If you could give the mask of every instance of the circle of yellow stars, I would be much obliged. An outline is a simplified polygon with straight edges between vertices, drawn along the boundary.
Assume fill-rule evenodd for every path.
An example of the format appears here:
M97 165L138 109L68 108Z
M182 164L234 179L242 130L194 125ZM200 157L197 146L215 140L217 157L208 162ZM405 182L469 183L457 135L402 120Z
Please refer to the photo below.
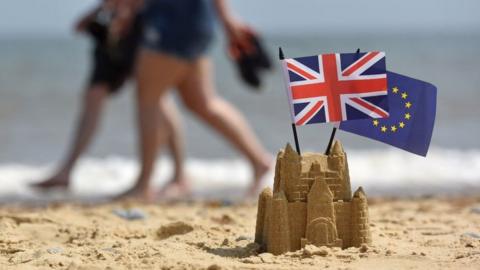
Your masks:
M391 88L391 93L395 95L400 95L402 100L404 100L404 107L406 111L402 120L401 119L398 123L391 125L381 124L379 119L374 119L373 122L373 126L379 128L379 130L383 133L387 133L389 132L394 133L401 129L405 128L405 127L408 122L412 117L411 113L408 111L412 108L413 104L408 100L407 101L408 95L409 94L405 91L401 91L397 86Z

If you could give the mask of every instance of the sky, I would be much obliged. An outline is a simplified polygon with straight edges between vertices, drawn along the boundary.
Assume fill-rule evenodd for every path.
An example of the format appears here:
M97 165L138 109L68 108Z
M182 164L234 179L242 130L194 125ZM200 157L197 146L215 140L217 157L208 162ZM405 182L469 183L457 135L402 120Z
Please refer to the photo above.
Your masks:
M480 33L480 0L404 0L400 1L386 0L343 1L339 0L231 0L232 5L242 18L264 32L277 34L282 33L337 32L396 32L473 33ZM95 4L99 0L0 0L0 37L37 35L42 36L67 36L71 34L71 26L78 16Z

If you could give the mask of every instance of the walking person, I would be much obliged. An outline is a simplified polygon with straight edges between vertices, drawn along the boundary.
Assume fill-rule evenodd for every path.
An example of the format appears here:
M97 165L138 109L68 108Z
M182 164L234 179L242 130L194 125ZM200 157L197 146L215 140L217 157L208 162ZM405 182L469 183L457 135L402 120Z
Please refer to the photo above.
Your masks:
M144 5L144 35L137 61L136 79L137 85L137 99L141 161L141 170L134 187L122 194L124 196L147 196L152 193L150 184L158 145L158 130L156 126L160 116L158 103L167 93L168 89L175 88L188 109L212 128L221 134L247 158L253 169L252 182L247 192L250 196L257 191L262 177L269 169L271 164L271 156L263 147L242 115L235 107L216 93L212 63L207 54L214 34L214 18L216 13L222 24L231 49L249 45L247 37L252 33L251 29L234 17L225 0L145 0ZM138 0L124 1L125 5L138 6ZM167 188L183 189L173 181Z
M71 174L78 160L88 147L97 129L98 123L106 102L110 96L118 92L121 87L133 74L138 47L142 36L143 22L140 15L123 16L131 20L121 20L115 19L115 10L120 0L105 0L97 7L80 19L75 28L77 32L85 33L91 36L95 45L93 53L93 64L90 79L83 98L82 110L79 116L75 134L70 148L60 166L52 176L32 186L42 189L49 189L55 187L67 188L71 183ZM155 132L157 141L168 144L175 162L175 171L171 182L181 185L185 182L184 171L184 153L183 136L181 126L181 120L173 101L166 97L156 100L156 114L154 126L162 131Z

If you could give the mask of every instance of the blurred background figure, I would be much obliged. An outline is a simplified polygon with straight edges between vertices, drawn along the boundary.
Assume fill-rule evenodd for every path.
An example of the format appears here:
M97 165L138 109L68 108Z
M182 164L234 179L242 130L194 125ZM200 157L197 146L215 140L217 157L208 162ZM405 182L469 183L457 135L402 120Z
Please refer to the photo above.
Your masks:
M96 130L106 99L111 95L117 92L132 75L138 48L143 32L142 20L140 14L120 14L116 12L119 0L105 0L79 20L75 26L76 31L90 36L94 44L94 49L92 53L92 67L87 89L84 94L82 109L78 121L72 144L58 170L49 178L33 185L35 188L48 189L55 187L68 187L71 182L72 171L82 153L86 150ZM168 97L157 100L156 104L158 116L154 128L161 130L157 134L159 142L167 142L172 153L175 163L175 171L172 182L177 183L184 183L183 158L183 137L179 115L174 104Z
M381 50L386 52L387 67L399 73L433 83L438 87L437 119L428 158L418 157L368 139L342 132L336 132L348 153L352 186L362 185L369 196L475 193L480 190L480 149L478 117L480 113L479 71L480 17L478 13L480 2L475 0L450 1L446 0L408 0L385 3L381 0L356 1L276 0L230 0L231 7L262 36L267 51L274 57L280 45L288 58L332 52L354 52L358 47L363 51ZM29 192L28 181L51 173L56 160L67 145L65 141L81 104L73 97L83 90L71 86L80 85L89 72L89 42L70 34L70 26L79 13L98 4L98 0L67 1L61 0L3 0L0 5L0 184L0 202L56 199L57 193L46 195ZM138 171L134 99L135 91L121 91L105 108L103 125L92 146L79 163L71 177L73 181L72 194L77 197L115 195L132 186ZM241 111L268 151L273 154L292 140L289 114L281 71L277 62L273 60L274 70L264 78L261 95L248 91L224 50L230 42L218 34L213 42L210 57L215 72L215 83L221 96ZM186 169L195 197L236 198L251 184L251 166L236 149L210 129L200 124L185 106L177 106L184 117L185 129ZM329 124L298 128L301 146L304 151L324 151L331 131ZM159 187L171 180L175 167L169 156L163 155L156 163L157 170L152 177L152 186ZM132 90L132 84L126 83L125 88ZM174 102L180 98L173 94Z
M218 15L225 31L230 47L242 48L254 45L249 43L252 32L248 27L236 19L228 7L226 0L186 0L182 1L170 0L145 0L144 13L144 38L138 59L136 77L138 85L137 102L140 139L141 170L136 183L124 196L139 196L145 198L152 198L151 180L157 153L158 137L159 130L155 127L160 114L158 103L171 87L176 88L188 109L222 135L248 159L253 170L252 182L248 189L248 195L253 195L257 191L261 179L270 168L271 156L260 143L240 112L230 103L216 94L211 59L205 55L211 44L214 32L214 11ZM166 188L185 189L177 183L172 183ZM135 9L137 1L132 1L131 7Z

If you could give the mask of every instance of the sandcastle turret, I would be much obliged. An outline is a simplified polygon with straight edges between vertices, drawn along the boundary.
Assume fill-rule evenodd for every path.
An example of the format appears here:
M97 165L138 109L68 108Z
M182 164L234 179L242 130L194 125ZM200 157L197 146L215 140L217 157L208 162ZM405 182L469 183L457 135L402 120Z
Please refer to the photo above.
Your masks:
M284 191L279 192L275 193L267 209L269 209L269 215L267 231L267 240L266 247L269 252L273 254L280 254L285 252L290 251L290 237L289 226L288 203Z
M280 190L284 190L288 200L292 200L291 197L297 183L298 183L301 171L301 158L295 150L288 143L284 151L281 151L277 156L277 161L275 175L274 188L273 192L277 192Z
M368 244L371 243L371 234L369 226L368 207L367 199L362 187L359 187L355 192L352 201L352 233L351 246L359 247L361 244L366 243Z
M267 242L266 235L264 232L268 231L268 227L267 229L268 223L266 218L267 205L271 200L273 196L272 191L270 188L265 188L260 195L258 201L258 205L257 220L255 236L255 242L260 244L263 246Z
M258 208L255 241L261 245L264 250L274 254L279 254L289 251L295 251L308 244L313 244L319 246L336 246L345 248L371 242L369 226L367 200L362 188L358 189L352 198L348 168L347 157L340 142L335 140L329 155L313 153L306 153L301 156L288 145L278 153L273 190L266 189L260 194Z

